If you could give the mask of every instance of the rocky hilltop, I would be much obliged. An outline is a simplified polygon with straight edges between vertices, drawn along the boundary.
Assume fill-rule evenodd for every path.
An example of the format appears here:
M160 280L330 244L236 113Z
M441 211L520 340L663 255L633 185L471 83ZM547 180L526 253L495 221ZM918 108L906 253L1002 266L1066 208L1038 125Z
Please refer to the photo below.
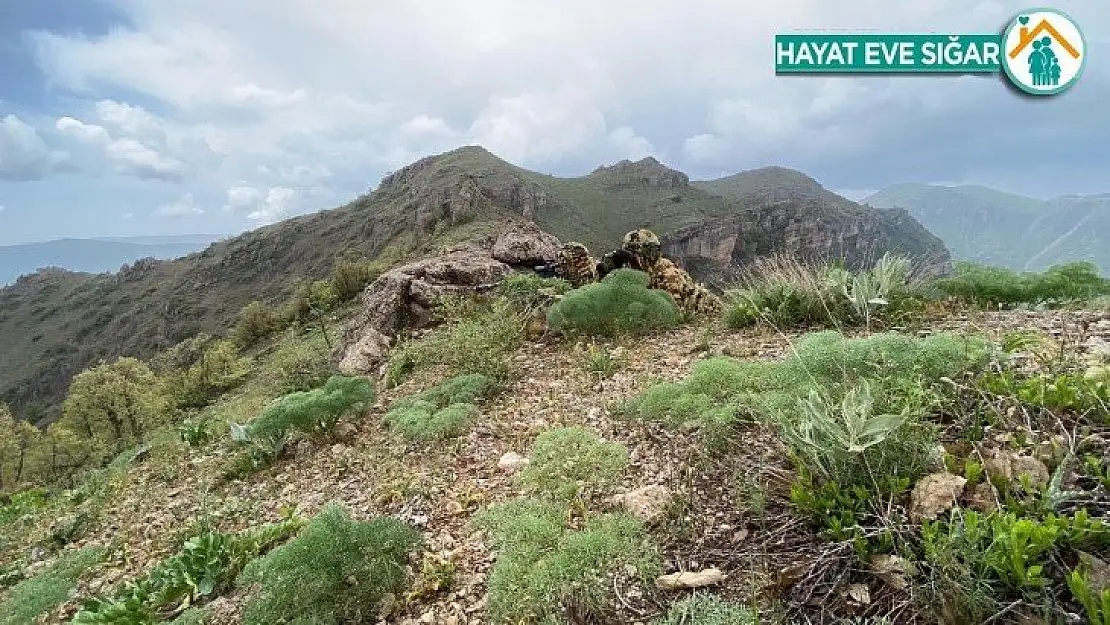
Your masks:
M727 217L682 229L670 234L666 241L666 252L708 272L721 272L741 267L753 259L784 250L816 260L843 259L851 269L865 267L887 251L914 259L924 274L943 274L951 269L951 257L942 240L924 227L903 209L875 209L858 204L823 188L817 181L800 172L780 167L766 167L715 180L692 183L698 188L733 201L736 211Z
M92 275L50 271L27 276L0 292L0 398L17 413L50 422L73 375L97 361L127 355L146 357L201 332L223 334L246 304L256 300L270 305L286 301L301 281L324 278L341 255L354 254L375 262L379 272L471 242L489 251L506 223L528 224L562 241L579 240L598 255L617 246L627 230L646 226L662 236L669 253L703 280L714 280L758 255L776 251L815 255L844 255L853 265L889 249L924 258L948 260L944 246L904 213L866 209L826 191L800 173L776 169L780 178L747 174L711 182L696 182L652 158L614 163L580 177L556 177L516 167L478 146L468 146L419 160L385 177L375 190L343 206L293 218L213 244L202 251L174 260L143 259L113 274ZM776 202L785 193L788 203Z

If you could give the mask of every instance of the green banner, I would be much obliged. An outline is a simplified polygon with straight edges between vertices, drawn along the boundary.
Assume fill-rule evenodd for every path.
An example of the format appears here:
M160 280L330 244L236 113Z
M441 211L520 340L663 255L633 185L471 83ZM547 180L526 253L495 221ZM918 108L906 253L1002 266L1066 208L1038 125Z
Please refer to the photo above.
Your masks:
M998 34L964 34L958 35L936 34L835 34L814 33L810 34L782 34L775 37L775 73L989 73L1001 71L1002 37Z

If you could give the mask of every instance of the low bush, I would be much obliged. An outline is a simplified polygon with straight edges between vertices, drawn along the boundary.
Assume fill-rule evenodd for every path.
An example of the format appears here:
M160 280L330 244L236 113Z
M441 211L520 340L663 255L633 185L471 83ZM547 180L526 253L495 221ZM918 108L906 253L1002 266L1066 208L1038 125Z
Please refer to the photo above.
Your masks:
M369 380L359 377L332 376L324 386L308 391L300 391L283 396L268 407L265 411L246 426L231 424L233 441L248 445L260 461L272 459L280 455L293 432L298 431L310 435L331 431L340 418L359 407L372 403L376 395L373 385Z
M941 294L978 307L987 308L1008 308L1022 305L1035 306L1059 306L1076 302L1088 301L1110 294L1110 280L1101 277L1096 266L1089 262L1075 262L1054 266L1043 272L1016 272L1008 269L963 262L957 263L955 275L934 281L931 286Z
M496 557L488 582L487 609L492 623L518 625L562 622L571 614L575 622L602 622L619 609L612 594L615 578L625 582L642 583L655 578L661 571L661 557L656 547L651 544L641 523L628 514L608 514L586 519L578 531L566 528L566 509L560 504L543 500L523 499L495 505L480 513L475 523L488 532Z
M393 350L389 365L391 383L395 384L416 369L434 366L444 367L449 375L480 374L499 379L506 379L511 373L511 362L509 357L524 341L524 319L520 311L503 297L483 297L444 302L437 312L444 323L419 340L404 344Z
M100 548L88 547L83 549L66 553L33 577L21 581L11 588L6 597L0 604L0 625L22 625L35 622L37 617L51 610L68 599L79 578L90 568L102 562L106 553Z
M241 349L246 349L253 346L263 339L282 329L285 323L280 313L271 307L257 301L253 301L242 309L236 322L231 331L231 337Z
M16 520L45 506L47 501L47 490L43 488L32 488L17 492L9 496L4 497L5 501L0 507L0 527Z
M313 623L356 623L377 621L381 600L388 594L399 596L407 582L406 565L410 556L422 543L419 532L399 520L381 517L366 522L353 520L343 507L333 504L326 507L293 539L247 565L237 583L243 585L258 585L258 592L251 597L245 608L244 621L245 625L266 625L284 622Z
M340 303L352 300L363 292L367 286L375 280L380 274L373 264L367 261L353 258L345 258L337 261L334 266L329 281L332 291Z
M586 428L575 426L555 428L545 431L537 437L529 464L519 475L520 482L531 492L541 496L566 501L588 496L603 490L618 482L621 474L629 464L629 451L622 444L606 442Z
M461 435L479 412L475 403L495 389L496 381L479 373L456 377L413 396L397 401L383 419L384 423L412 440L427 441L436 441Z
M526 313L548 304L554 297L567 293L570 289L570 284L564 280L553 278L545 278L532 273L517 273L504 278L498 287L498 293L504 297L516 308Z
M734 329L765 323L780 328L807 326L839 328L860 325L870 327L873 321L889 322L900 319L921 306L922 296L918 294L919 285L911 276L911 266L908 260L886 254L870 270L853 273L838 265L818 265L805 263L793 257L779 255L757 260L740 280L740 288L729 290L726 323Z
M679 322L679 312L672 296L665 291L648 288L649 282L648 276L642 272L624 268L610 273L599 282L589 284L569 292L549 309L547 319L549 329L567 335L615 336L624 334L633 335L642 335L674 327Z
M688 597L673 604L665 616L656 620L654 625L759 625L758 616L753 610L727 601L709 593L698 591Z
M164 620L167 615L176 613L182 606L193 605L199 600L217 596L230 587L235 578L249 562L273 546L292 536L303 525L299 519L289 519L281 522L250 529L238 534L228 534L206 531L187 540L179 553L157 564L146 576L125 585L109 597L88 600L72 620L73 625L104 625L120 623L155 622Z
M1065 581L1049 579L1065 552L1103 552L1110 547L1110 524L1103 520L1089 518L1083 509L1071 517L1050 515L1041 520L1020 517L1006 511L984 515L971 510L952 511L951 518L924 522L922 526L923 556L930 569L931 602L943 613L972 622L981 622L999 609L999 599L1043 598L1047 586Z

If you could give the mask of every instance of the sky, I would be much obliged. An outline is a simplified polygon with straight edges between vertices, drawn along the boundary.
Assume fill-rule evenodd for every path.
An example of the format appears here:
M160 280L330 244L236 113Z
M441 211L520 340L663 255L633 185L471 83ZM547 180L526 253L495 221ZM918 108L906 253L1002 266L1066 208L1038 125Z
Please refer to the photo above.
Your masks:
M191 0L184 2L137 0L3 0L0 10L0 244L83 236L238 232L348 201L377 186L384 175L424 156L476 143L514 164L555 175L581 176L606 163L651 156L700 180L769 165L798 168L829 188L856 198L893 183L981 184L1037 197L1110 192L1110 119L1101 111L1110 96L1110 14L1099 0L1060 0L1050 6L1068 12L1084 29L1089 59L1082 78L1066 94L1044 98L1020 97L997 76L775 76L773 35L800 30L972 33L997 32L1028 4L1006 0L779 0L754 4L725 0L467 0Z

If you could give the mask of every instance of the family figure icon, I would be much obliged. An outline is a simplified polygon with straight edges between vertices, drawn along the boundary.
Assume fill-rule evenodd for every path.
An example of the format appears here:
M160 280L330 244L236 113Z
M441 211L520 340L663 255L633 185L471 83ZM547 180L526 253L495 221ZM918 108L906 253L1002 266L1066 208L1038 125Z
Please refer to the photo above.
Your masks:
M1032 83L1037 86L1044 86L1049 85L1054 86L1059 85L1061 71L1059 60L1051 46L1052 40L1048 35L1032 43L1033 50L1028 60Z

